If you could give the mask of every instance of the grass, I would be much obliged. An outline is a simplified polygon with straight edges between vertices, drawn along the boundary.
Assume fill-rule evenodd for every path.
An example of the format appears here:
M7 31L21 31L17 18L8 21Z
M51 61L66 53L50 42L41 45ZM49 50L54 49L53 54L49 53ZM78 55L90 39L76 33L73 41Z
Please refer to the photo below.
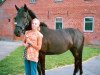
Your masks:
M25 47L21 46L17 48L17 49L4 59L0 61L0 75L17 75L21 74L22 75L24 72L23 57L22 58L23 52L23 48ZM71 53L69 52L71 51L68 51L64 53L59 55L49 55L51 56L47 55L46 58L46 69L56 68L57 67L66 65L71 64L73 64L74 60L74 59ZM86 60L94 56L99 55L100 55L100 46L99 48L90 46L89 47L85 46L83 52L83 60Z
M22 47L18 47L17 49L4 59L0 61L0 75L16 75L23 72L24 71L23 68L23 58L22 60L23 48L25 47L20 46Z
M46 56L46 69L57 68L57 67L71 64L74 64L74 58L71 53L72 52L68 51L64 53L59 55ZM84 61L94 56L100 55L100 46L99 48L90 46L85 46L83 52L83 61Z

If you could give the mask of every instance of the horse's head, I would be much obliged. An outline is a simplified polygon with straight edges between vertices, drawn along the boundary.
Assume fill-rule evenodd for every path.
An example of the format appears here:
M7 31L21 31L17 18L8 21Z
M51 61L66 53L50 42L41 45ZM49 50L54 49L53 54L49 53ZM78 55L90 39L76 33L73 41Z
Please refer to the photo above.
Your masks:
M15 27L14 34L19 37L21 34L21 33L25 33L25 31L30 29L30 26L29 26L32 19L37 17L35 15L34 13L32 14L33 13L29 11L32 11L28 9L26 5L23 6L25 7L18 8L15 4L15 7L17 11L17 13L15 19ZM31 16L32 15L34 16Z

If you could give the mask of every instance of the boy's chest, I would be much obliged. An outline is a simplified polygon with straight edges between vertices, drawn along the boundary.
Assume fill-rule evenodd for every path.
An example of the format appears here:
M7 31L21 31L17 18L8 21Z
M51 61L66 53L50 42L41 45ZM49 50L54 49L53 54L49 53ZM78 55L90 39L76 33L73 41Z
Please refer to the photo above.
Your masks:
M27 39L30 39L30 41L37 41L37 33L28 33L27 35L26 33Z

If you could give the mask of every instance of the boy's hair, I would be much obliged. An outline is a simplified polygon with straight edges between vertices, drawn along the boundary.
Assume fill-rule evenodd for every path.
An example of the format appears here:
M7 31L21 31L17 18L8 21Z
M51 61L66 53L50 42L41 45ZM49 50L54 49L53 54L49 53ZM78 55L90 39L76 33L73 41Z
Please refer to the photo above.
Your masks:
M38 22L40 27L40 23L39 19L35 18L31 21L33 21L33 20Z
M34 20L38 22L39 28L38 26L38 31L40 31L40 22L38 18L34 18L32 21Z

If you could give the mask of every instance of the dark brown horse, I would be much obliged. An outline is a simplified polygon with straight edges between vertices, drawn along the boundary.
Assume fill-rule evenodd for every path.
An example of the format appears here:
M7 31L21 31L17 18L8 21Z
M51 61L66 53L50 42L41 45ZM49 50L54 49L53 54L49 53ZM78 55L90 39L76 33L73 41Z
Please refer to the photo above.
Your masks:
M39 75L41 75L42 72L42 75L45 75L45 55L49 55L60 54L66 52L68 50L70 50L73 55L75 60L74 64L75 66L73 75L76 75L77 72L80 71L80 75L82 75L83 71L82 70L82 53L84 41L84 37L82 33L78 30L73 28L68 28L59 30L55 30L49 29L45 23L41 22L40 25L40 31L43 35L44 36L43 38L43 42L42 47L39 54L39 62L38 64L40 65L38 70L40 70L39 73ZM35 14L29 9L28 9L26 5L23 6L25 7L18 8L15 4L15 6L17 10L17 14L15 18L15 30L14 32L16 36L20 36L21 34L22 33L26 33L24 32L31 29L31 20L35 18L37 18ZM40 72L41 70L41 74Z

